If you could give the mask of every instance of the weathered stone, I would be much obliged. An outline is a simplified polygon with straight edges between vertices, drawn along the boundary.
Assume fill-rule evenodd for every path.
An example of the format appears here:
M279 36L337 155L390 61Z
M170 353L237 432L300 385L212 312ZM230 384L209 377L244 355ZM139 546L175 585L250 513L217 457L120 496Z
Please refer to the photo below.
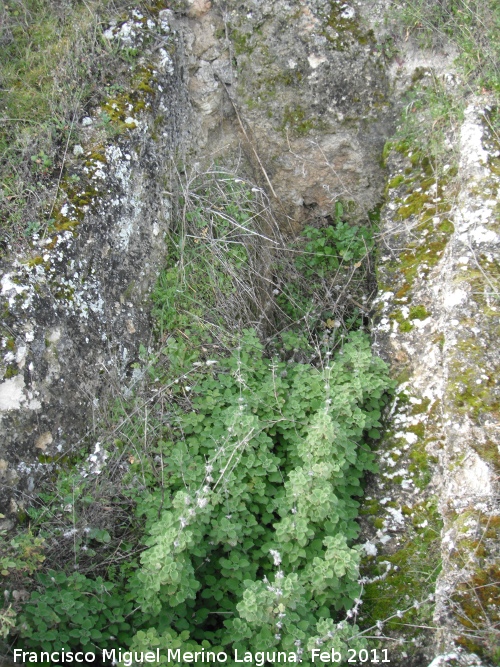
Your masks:
M188 9L187 10L187 15L191 18L199 18L204 15L211 9L212 3L208 0L187 0Z
M273 195L276 211L285 223L295 228L315 216L329 215L337 198L355 203L360 218L377 203L383 186L383 173L380 168L380 153L392 123L389 85L382 62L374 47L374 36L358 22L358 16L343 20L327 3L315 0L306 4L276 1L255 4L245 13L237 3L227 2L222 11L216 6L193 26L179 23L185 37L190 74L189 91L199 114L195 121L198 127L200 147L207 156L230 155L240 147L252 169L252 176ZM341 35L341 44L327 34L325 24L336 22Z
M66 192L67 200L54 211L56 231L34 241L31 256L13 257L2 262L1 299L4 314L1 345L3 378L0 384L0 455L7 465L1 467L0 511L9 515L16 513L36 487L36 479L54 464L44 462L60 454L79 449L92 423L90 416L112 375L123 384L140 343L149 339L150 331L147 298L164 255L164 236L169 227L170 203L164 193L166 165L181 148L184 136L182 126L190 112L182 73L182 50L179 40L172 34L163 14L156 27L160 39L167 39L176 55L173 61L166 51L156 49L144 67L149 82L143 95L143 110L134 111L131 104L121 110L114 101L120 134L115 138L104 137L95 116L87 125L83 152L68 159L60 190ZM134 18L111 29L110 38L126 41L141 39L142 21ZM151 128L159 113L163 119L160 135Z
M35 448L45 451L50 444L52 444L53 440L52 434L48 431L38 437L35 442Z
M443 191L430 191L430 205L436 201L434 217L423 206L408 216L405 207L405 179L393 180L400 173L409 178L420 170L403 155L394 152L389 158L392 183L382 215L382 231L387 250L382 250L379 265L380 293L376 300L377 322L373 330L375 351L387 360L400 382L397 393L405 402L394 405L386 439L380 450L381 473L375 484L384 487L382 493L407 511L406 528L401 526L402 541L391 548L372 532L369 540L384 554L404 548L404 533L411 530L411 510L423 501L437 503L444 524L441 539L436 535L443 567L437 583L434 622L438 631L436 637L429 636L422 644L432 651L435 641L442 652L457 651L456 639L469 636L462 620L474 605L467 602L467 593L475 599L473 588L479 572L498 563L498 535L487 527L500 515L498 500L498 465L499 457L498 388L492 378L498 374L498 316L493 294L498 277L491 259L498 255L500 239L492 191L498 192L499 180L489 166L493 156L485 147L486 126L484 122L486 100L477 100L466 112L460 135L458 175L443 179ZM416 476L407 474L413 457L427 469L427 483L415 488ZM477 656L460 653L456 659L460 665L482 664ZM486 628L488 611L476 603L486 618L469 618L470 622ZM439 201L454 201L453 206L439 211ZM395 447L399 447L396 468L393 464ZM393 471L399 473L399 481L393 482ZM412 182L411 193L417 189L418 182Z

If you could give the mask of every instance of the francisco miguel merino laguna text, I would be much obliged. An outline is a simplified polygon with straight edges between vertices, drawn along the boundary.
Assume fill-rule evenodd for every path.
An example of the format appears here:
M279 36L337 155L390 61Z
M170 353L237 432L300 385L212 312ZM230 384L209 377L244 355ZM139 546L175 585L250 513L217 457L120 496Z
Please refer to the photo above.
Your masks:
M93 663L98 655L102 660L130 667L137 663L160 663L160 648L153 651L133 651L118 649L104 650L100 653L86 652L73 652L65 650L39 653L14 649L14 662L21 661L25 663L51 662L70 663ZM236 649L233 656L234 663L255 663L258 667L262 667L266 662L277 663L298 663L303 661L297 652L272 651L258 651L254 653L247 651L240 653ZM228 653L202 650L195 652L183 652L178 648L174 650L169 648L166 651L167 662L186 663L225 663L228 659ZM390 663L387 649L379 650L375 649L371 650L362 649L357 652L353 649L348 649L347 663ZM340 663L346 657L336 650L312 649L309 654L312 662Z
M100 653L86 652L73 652L65 650L39 653L14 649L14 662L35 663L41 662L80 663L93 663L98 657L104 661L122 664L126 667L130 667L136 663L160 663L160 648L153 651L133 651L118 649L104 650ZM167 662L186 663L224 663L228 661L229 655L225 652L206 651L205 649L195 652L191 652L168 648L161 654L167 657ZM268 661L280 663L295 662L302 662L296 652L258 652L252 653L248 651L242 654L235 650L233 657L234 662L241 663L255 663L258 667L262 667Z

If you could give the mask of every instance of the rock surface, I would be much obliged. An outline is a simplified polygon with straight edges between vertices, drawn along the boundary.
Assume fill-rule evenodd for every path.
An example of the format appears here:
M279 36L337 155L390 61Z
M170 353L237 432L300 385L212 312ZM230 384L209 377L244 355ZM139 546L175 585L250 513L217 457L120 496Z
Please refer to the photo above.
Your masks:
M499 445L498 378L498 316L496 295L498 277L496 261L499 241L496 162L498 158L488 130L489 100L476 99L467 109L460 133L458 173L445 173L440 184L426 178L424 166L402 147L388 156L390 166L388 200L382 213L384 245L379 265L380 293L376 300L377 323L373 330L375 350L388 360L399 383L387 434L380 451L381 477L376 482L393 502L392 513L399 512L399 525L391 527L388 520L371 541L383 554L408 551L407 536L420 541L422 551L413 554L425 562L430 544L441 544L434 561L443 568L436 583L434 624L438 631L436 641L443 651L452 654L458 637L461 647L493 649L498 610L495 596L498 561L498 451ZM423 503L438 510L444 528L429 542L427 531L431 520L429 511L424 526L414 522ZM461 656L459 664L478 664L476 657ZM416 193L425 193L416 206ZM420 637L423 647L429 641Z
M62 201L54 210L55 225L48 235L34 240L31 255L3 260L0 291L3 316L1 336L0 429L2 437L0 447L0 510L14 518L36 487L38 477L57 463L57 457L79 450L98 412L100 392L108 385L124 383L140 343L148 343L150 326L146 301L164 254L164 235L169 225L170 207L163 176L171 158L182 143L187 100L181 69L181 48L168 23L168 13L164 12L153 26L161 45L164 40L175 57L161 47L141 69L131 85L137 89L109 101L92 116L82 119L86 141L67 162L59 193ZM129 20L109 29L110 37L125 44L140 42L144 28L144 17L136 11ZM118 135L111 139L102 128L103 109ZM153 123L160 115L163 120L160 134L154 132Z
M244 12L238 2L226 2L222 10L216 7L193 26L185 26L190 77L189 90L195 108L200 112L198 120L206 154L212 156L240 150L253 169L253 176L273 197L277 213L294 228L315 216L327 216L338 198L355 202L360 218L378 203L383 185L383 173L380 168L380 155L391 126L391 104L388 79L371 30L361 26L359 10L344 3L316 0L305 3L276 1L254 2ZM223 122L230 116L233 122Z

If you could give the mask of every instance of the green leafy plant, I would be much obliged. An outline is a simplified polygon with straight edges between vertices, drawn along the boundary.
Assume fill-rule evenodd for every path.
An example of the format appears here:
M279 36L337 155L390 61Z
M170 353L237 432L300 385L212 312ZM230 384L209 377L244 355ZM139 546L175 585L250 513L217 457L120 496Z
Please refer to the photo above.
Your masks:
M93 651L96 645L106 649L115 640L125 645L132 625L127 620L133 609L132 603L123 599L122 594L117 585L98 577L94 580L77 573L67 575L63 572L50 571L37 576L38 590L34 591L17 620L24 647L52 651L76 647L85 651Z
M46 174L53 167L53 161L42 149L39 153L31 156L31 160L35 169L41 173Z
M364 224L352 224L347 221L347 214L342 203L337 201L332 212L333 222L324 226L307 226L291 246L295 259L287 264L282 271L282 287L276 299L283 314L292 322L302 320L315 341L320 341L323 350L332 349L341 344L348 332L362 327L363 304L367 297L366 292L369 282L370 263L374 246L373 234L376 227L376 218L370 214Z
M317 228L309 226L305 228L302 235L309 240L305 245L303 255L299 256L296 262L298 268L303 270L306 276L317 275L323 278L327 272L336 271L342 263L357 262L363 259L373 248L372 231L367 227L361 227L355 226L341 220L337 220L336 224L321 228Z
M37 221L30 221L27 225L24 232L24 235L28 237L38 233L40 231L41 227L41 223Z
M118 124L114 123L110 115L105 110L101 110L98 121L100 125L104 130L109 138L113 138L119 136L123 131L123 127L120 127Z
M355 522L363 472L374 467L367 439L379 437L381 413L389 386L385 365L371 354L368 338L361 332L353 332L339 354L321 368L286 361L281 357L267 358L256 331L248 327L225 339L228 352L207 357L207 322L231 329L219 305L220 295L229 300L236 286L251 284L252 249L242 231L254 240L259 204L245 182L219 176L218 183L194 183L184 195L184 223L171 239L171 267L163 275L154 301L161 307L162 337L167 340L161 354L169 373L180 379L168 386L174 402L165 434L157 443L148 467L136 462L145 486L134 498L145 525L147 548L130 583L134 598L151 618L149 630L140 630L133 642L133 647L175 646L182 637L182 649L269 650L297 651L307 665L306 649L320 642L342 649L364 645L355 626L337 624L341 611L349 609L360 590L358 580L359 550L350 545L359 532ZM344 212L340 201L334 208L335 224L321 229L307 228L303 234L307 241L292 268L305 279L295 283L296 299L307 307L318 281L329 279L340 266L357 270L373 245L368 228L352 226L342 220ZM284 350L310 352L312 339L298 329L296 325L279 337ZM224 245L224 263L218 263L218 249L230 240L236 241L237 255ZM202 300L194 295L202 289L197 272L201 267L207 292ZM218 280L208 267L215 264L230 281ZM160 475L164 485L157 489Z
M0 610L0 639L6 639L16 624L16 619L17 615L10 605L9 607Z
M14 573L18 575L25 573L31 575L39 568L45 559L44 550L44 544L45 540L41 537L34 536L31 531L27 531L20 534L11 539L9 543L5 543L0 556L0 574L5 577ZM4 541L5 535L5 531L0 531L0 536Z
M388 384L384 364L371 356L368 338L354 333L338 358L322 371L307 365L266 360L255 332L245 331L238 350L189 380L192 411L178 414L168 440L158 442L157 460L163 461L162 475L169 483L160 491L154 484L136 498L139 513L145 516L148 550L141 556L141 566L130 585L144 612L157 617L177 632L186 632L199 646L225 647L232 650L294 650L297 645L305 647L318 636L321 623L333 622L339 610L349 608L358 591L359 551L348 544L357 534L356 515L363 471L373 468L373 458L363 439L367 434L375 438ZM167 355L177 357L183 345L179 340Z

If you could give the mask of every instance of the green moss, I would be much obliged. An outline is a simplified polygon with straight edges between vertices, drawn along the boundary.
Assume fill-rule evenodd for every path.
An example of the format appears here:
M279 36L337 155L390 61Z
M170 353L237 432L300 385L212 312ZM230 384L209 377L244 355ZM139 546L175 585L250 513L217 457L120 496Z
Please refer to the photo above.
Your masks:
M234 50L236 55L248 54L252 53L255 47L250 44L251 37L251 33L246 33L233 28L230 32L230 38L234 46Z
M58 470L71 470L79 461L77 454L71 453L62 455L59 452L54 455L47 454L40 450L39 449L38 456L38 462L45 464L57 464Z
M409 470L413 476L413 480L416 486L421 489L425 489L430 483L432 476L432 471L431 464L435 464L438 462L436 458L428 453L426 449L427 444L432 441L432 437L424 440L425 432L425 427L422 423L414 426L409 426L408 431L416 434L419 438L418 442L413 445L410 454L411 462L409 466Z
M406 333L412 330L413 329L413 325L408 321L406 320L402 322L399 328L400 331L404 333Z
M99 162L105 164L107 163L107 159L106 159L105 155L95 148L90 154L87 159L85 163L88 166L94 166L94 164L92 163Z
M150 95L154 95L155 91L148 82L144 80L145 81L140 81L137 85L136 90L139 92L146 93ZM136 103L136 110L138 107L141 111L145 105L142 99ZM142 105L139 108L138 105Z
M79 222L78 220L71 220L62 216L60 216L58 220L55 224L55 228L58 232L69 231L74 231L77 226L78 226Z
M380 223L381 219L382 201L372 209L368 211L367 216L371 224L378 230Z
M25 509L19 509L16 514L16 518L18 523L22 526L27 525L29 520L29 516L27 513Z
M492 539L496 541L500 538L500 515L482 515L480 518L480 523L484 531L484 537L487 539Z
M397 462L399 459L401 455L401 454L396 451L391 451L389 455L390 459L395 462Z
M69 301L73 301L74 297L74 292L75 292L74 288L66 285L55 285L52 292L55 299L60 300Z
M417 403L412 404L411 413L411 415L415 415L422 414L426 413L430 404L430 399L428 398L423 398L421 402L422 403L416 404Z
M365 515L372 516L378 514L380 511L381 506L378 500L374 499L368 499L370 500L365 499L362 503L360 510L360 514Z
M453 365L453 369L451 377L450 397L457 408L469 412L477 420L482 414L498 410L499 406L498 400L491 391L494 386L494 380L491 379L480 384L476 382L478 368L464 368L462 363L457 361Z
M472 288L472 297L478 306L482 316L489 319L488 329L500 333L500 327L498 327L498 312L491 309L491 305L499 305L498 297L492 302L491 296L495 296L495 292L498 294L500 286L500 262L496 259L491 259L483 254L478 257L479 266L477 270L468 268L464 278ZM500 214L498 218L500 221Z
M291 87L299 87L305 74L299 68L282 70L277 68L275 64L270 64L264 71L253 78L251 82L251 94L249 95L248 87L243 81L238 89L238 93L245 101L246 106L250 109L264 107L268 118L273 118L273 111L265 102L276 98L282 86ZM300 135L306 134L312 129L323 129L327 126L322 119L315 117L308 120L304 111L300 106L286 108L280 128L282 132L287 126Z
M405 176L403 174L399 174L396 176L388 182L387 187L389 189L397 188L402 182L403 184L405 180Z
M496 472L500 474L500 456L498 446L494 441L488 439L484 442L475 442L474 447L475 451L480 455L482 459L489 463L495 470Z
M449 383L447 388L448 396L459 412L466 413L480 424L490 415L495 416L500 412L500 401L497 384L498 362L490 355L490 345L498 340L500 333L500 326L498 322L498 314L495 310L491 317L482 310L484 336L480 339L475 337L465 338L458 341L456 346L457 352L456 357L450 362ZM476 443L478 453L481 455L481 443ZM474 295L478 301L480 291ZM479 284L473 281L474 286Z
M410 403L410 397L406 392L402 391L398 393L396 398L397 400L397 409L400 409L401 407L406 405Z
M445 341L445 337L443 333L439 333L441 334L436 335L432 340L433 343L438 345L441 351L443 349Z
M135 116L148 109L155 94L155 90L152 84L156 78L152 65L144 66L144 65L135 69L130 86L130 90L107 100L101 107L101 122L109 134L120 134L135 128L136 122L126 122L127 118Z
M420 181L420 186L423 191L426 192L434 185L436 184L436 179L434 175L430 176L432 177L428 177Z
M405 284L412 285L416 275L420 271L423 278L427 277L431 268L438 263L448 243L452 231L445 232L435 227L432 220L427 219L424 224L415 229L416 233L420 232L421 234L418 240L410 244L411 247L403 251L399 257L399 261L388 265L387 268L392 273L399 273L404 280ZM421 233L427 229L427 235Z
M452 597L456 618L464 628L463 634L458 638L457 643L487 660L493 660L493 664L498 664L500 653L498 646L498 632L493 629L500 627L500 566L496 563L491 563L477 568L474 574L466 581L460 583ZM473 546L468 550L477 555L477 550L482 547L481 558L485 558L487 554L484 545L479 544L475 547Z
M409 320L413 320L417 319L422 320L427 319L430 315L430 314L423 305L414 306L410 307L410 310L408 318Z
M303 73L297 69L292 70L287 70L279 74L278 80L286 86L298 86L302 82L303 78Z
M448 234L452 234L455 230L453 223L449 220L445 218L438 226L438 230L443 233Z
M385 146L387 151L393 150L401 153L410 160L412 166L405 170L406 176L398 174L396 183L407 190L401 201L397 213L401 220L406 220L412 217L420 220L414 231L414 238L400 256L400 263L388 269L393 273L403 274L405 290L408 291L419 268L424 279L429 271L439 260L454 229L450 220L441 218L451 207L445 195L445 189L450 173L444 178L436 179L434 167L431 160L420 151L411 152L408 142L403 141ZM430 194L433 186L435 191Z
M43 264L44 259L40 256L36 256L31 258L27 261L28 268L29 267L33 267L38 265Z
M60 184L60 194L58 200L58 207L53 213L52 229L57 232L70 231L76 234L76 228L83 221L86 207L95 212L98 200L102 194L91 181L91 177L96 169L107 162L105 155L105 146L101 144L94 147L86 159L85 164L90 169L86 184L83 178L75 179L70 175L65 175ZM73 208L71 218L61 214L62 202L71 204ZM57 244L57 234L48 245L47 249L52 249ZM41 264L40 258L34 258L33 263Z
M412 374L411 367L407 366L401 370L396 376L395 380L399 386L400 385L409 381L412 376Z
M424 206L430 199L429 195L422 191L423 192L415 192L407 197L403 206L398 207L398 214L402 220L408 219L411 216L418 216L422 211Z
M298 87L302 82L304 75L302 71L299 68L295 69L280 70L274 73L259 76L255 82L258 90L258 94L261 99L268 99L275 98L277 94L277 90L280 85L288 87Z
M372 30L364 31L356 17L348 18L345 14L342 4L333 0L329 6L329 12L325 18L326 20L323 26L322 34L333 45L336 50L343 50L349 47L352 43L357 43L364 46L369 45L374 45L376 40Z
M398 301L403 299L407 300L407 296L408 294L411 290L411 285L407 283L406 283L396 292L395 297Z
M382 167L386 167L386 165L387 159L393 149L394 145L395 144L391 141L386 141L386 142L382 151L381 161L381 165Z
M4 379L9 379L19 374L19 368L17 365L13 364L9 364L7 367L4 375Z
M415 434L420 438L423 438L425 435L425 428L424 424L421 422L415 425L411 425L408 427L408 431Z
M282 131L290 130L297 136L304 136L308 134L313 130L322 128L322 123L319 118L313 117L307 118L305 110L301 106L297 105L293 107L285 107L283 115L283 119L281 127Z
M390 319L395 320L399 325L399 331L405 333L410 331L414 328L410 321L405 318L401 310L396 310L398 311L394 311L389 315Z

